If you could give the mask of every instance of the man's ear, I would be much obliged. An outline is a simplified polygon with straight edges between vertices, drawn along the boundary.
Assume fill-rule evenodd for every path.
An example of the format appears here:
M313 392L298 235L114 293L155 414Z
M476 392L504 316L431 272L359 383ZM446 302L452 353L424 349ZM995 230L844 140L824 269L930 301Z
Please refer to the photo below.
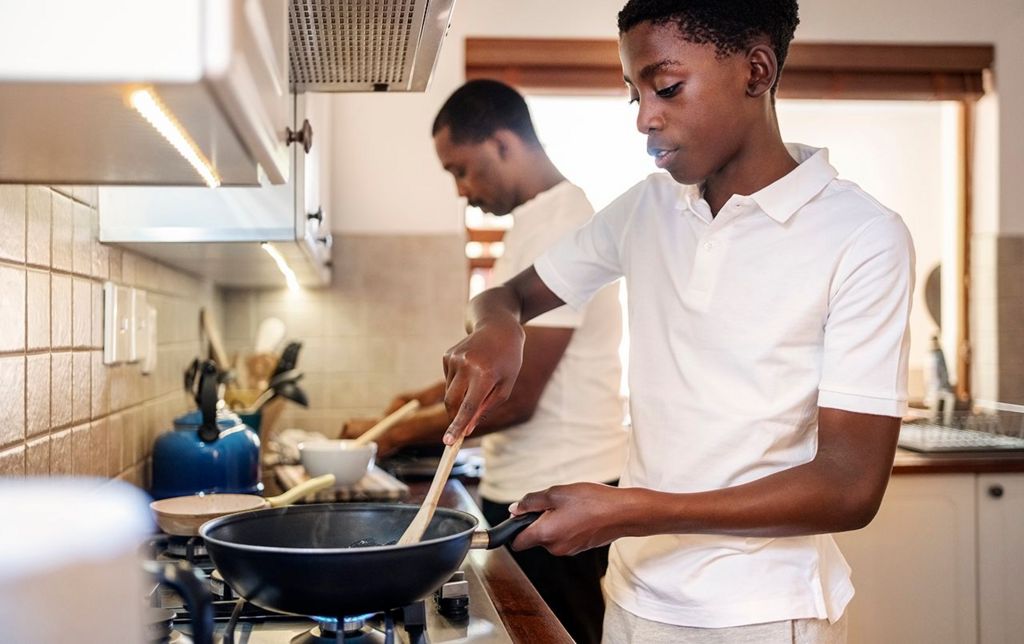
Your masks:
M776 80L779 72L777 60L773 49L767 44L758 44L751 48L747 54L749 74L747 86L747 95L753 97L759 97L770 91Z
M506 162L510 157L518 141L518 137L511 131L506 129L499 129L493 135L493 139L496 145L499 159Z

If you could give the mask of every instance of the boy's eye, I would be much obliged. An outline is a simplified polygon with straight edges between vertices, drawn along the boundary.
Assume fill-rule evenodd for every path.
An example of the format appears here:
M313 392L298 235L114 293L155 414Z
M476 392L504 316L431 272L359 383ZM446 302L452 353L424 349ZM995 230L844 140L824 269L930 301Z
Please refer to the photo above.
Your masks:
M683 82L679 82L667 87L662 89L656 90L656 94L660 97L665 98L673 97L681 86Z

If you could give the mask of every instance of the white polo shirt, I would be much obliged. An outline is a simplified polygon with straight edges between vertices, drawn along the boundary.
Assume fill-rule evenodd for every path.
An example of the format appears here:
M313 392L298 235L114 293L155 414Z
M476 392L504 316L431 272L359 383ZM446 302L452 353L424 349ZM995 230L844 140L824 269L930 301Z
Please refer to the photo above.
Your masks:
M603 288L579 311L564 305L530 321L531 326L571 328L574 333L540 398L531 420L482 438L486 468L479 492L487 499L505 504L518 500L528 493L556 485L583 481L608 482L619 478L625 459L627 431L623 424L625 403L619 394L621 367L618 351L622 332L622 314L616 283ZM497 282L504 282L528 267L555 242L586 223L593 215L593 207L580 188L565 180L513 210L514 227L505 234L505 253L495 262L494 277Z
M903 221L852 183L838 179L825 150L788 145L799 167L751 196L734 195L714 218L698 187L678 185L668 174L655 174L628 191L571 236L561 241L534 264L542 280L569 305L580 306L603 284L625 275L629 297L631 414L633 423L628 460L621 484L677 493L706 491L739 485L811 461L816 454L818 406L900 417L906 406L908 323L913 283L913 247ZM605 585L610 598L630 612L649 620L698 627L724 627L799 618L839 618L853 594L848 567L831 536L752 538L718 535L663 535L615 541Z

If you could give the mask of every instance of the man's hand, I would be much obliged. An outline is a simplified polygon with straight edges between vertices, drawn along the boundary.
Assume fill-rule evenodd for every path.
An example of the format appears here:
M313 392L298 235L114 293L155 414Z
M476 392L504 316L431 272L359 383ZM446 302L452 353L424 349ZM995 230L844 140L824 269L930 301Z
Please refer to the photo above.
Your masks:
M446 379L445 406L454 417L443 438L445 444L451 445L460 435L469 435L486 412L507 399L510 395L522 364L525 335L524 329L515 318L509 316L502 319L478 325L472 333L448 351L443 360Z
M384 412L384 417L399 409L411 400L418 400L422 407L427 407L442 402L444 397L445 384L442 380L421 390L401 393L394 397Z
M632 517L636 509L642 507L642 491L636 488L619 488L593 483L577 483L569 485L555 486L543 491L529 494L509 508L514 516L529 512L545 512L541 517L517 536L512 545L513 549L521 550L541 545L553 555L570 555L607 544L619 537L636 535L630 533L629 525L637 523Z

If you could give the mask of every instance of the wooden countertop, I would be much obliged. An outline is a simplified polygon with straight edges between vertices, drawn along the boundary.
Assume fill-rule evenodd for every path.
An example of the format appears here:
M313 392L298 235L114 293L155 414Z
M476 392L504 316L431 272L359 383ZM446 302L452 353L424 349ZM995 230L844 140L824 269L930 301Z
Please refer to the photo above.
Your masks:
M988 452L947 454L921 453L903 449L897 449L893 470L893 475L908 474L962 473L1009 473L1024 472L1024 452L1009 451L1003 452L992 451Z
M470 550L470 561L482 578L488 594L512 639L516 643L529 643L572 644L571 638L504 547L491 550ZM440 505L472 514L483 522L483 517L471 494L459 480L449 480L441 497ZM429 481L417 482L408 482L411 494L410 503L420 503L427 492Z

